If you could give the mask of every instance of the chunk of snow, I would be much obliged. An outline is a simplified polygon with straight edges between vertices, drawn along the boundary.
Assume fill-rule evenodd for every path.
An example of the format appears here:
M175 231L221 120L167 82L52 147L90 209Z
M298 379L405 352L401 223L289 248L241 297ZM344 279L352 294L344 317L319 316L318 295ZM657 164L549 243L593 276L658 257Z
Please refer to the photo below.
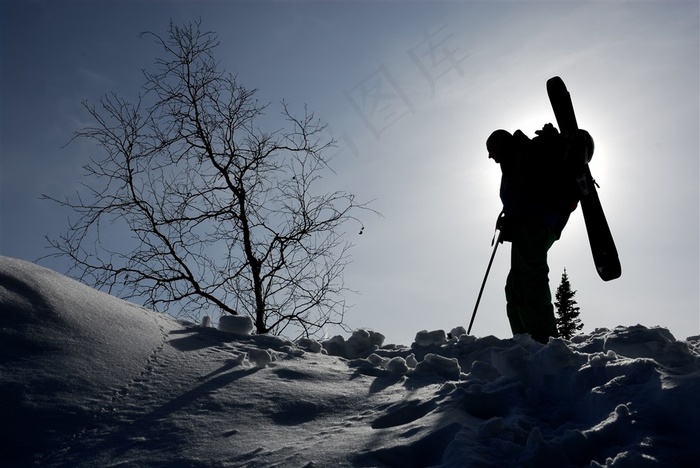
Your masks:
M406 360L402 357L398 356L391 359L386 365L386 369L394 374L403 375L407 374L409 370L409 365L408 367Z
M537 346L541 346L541 344L537 342L528 334L517 334L513 336L513 340L519 345L525 348L528 348L533 345Z
M468 335L466 330L463 326L459 326L454 328L450 331L450 334L451 338L459 340L460 336Z
M341 335L337 335L323 342L322 345L329 355L335 356L339 356L344 357L346 353L345 349L346 345L346 339Z
M417 361L414 353L410 353L406 358L406 362L408 366L408 367L412 369L416 367L418 363L418 361Z
M476 337L472 335L468 335L464 334L459 337L459 339L458 343L462 345L473 343L477 340L477 337Z
M386 367L387 362L388 364L388 359L382 357L374 353L372 353L367 357L367 361L371 364L376 367Z
M241 354L236 354L232 362L234 366L239 366L244 365L247 355L246 353L239 353Z
M352 336L346 341L345 357L352 358L358 357L368 352L373 351L381 347L385 338L382 334L366 329L360 329L353 332Z
M315 340L308 338L303 338L297 339L296 345L302 348L311 352L318 353L322 352L323 348L321 343Z
M432 353L428 353L423 360L418 363L415 369L415 372L420 373L434 373L448 380L455 380L459 379L461 373L461 369L457 359L455 358L451 358Z
M247 316L224 315L219 319L218 330L239 335L249 335L253 329L253 322L251 318Z
M420 347L425 347L437 345L441 345L447 343L447 338L444 330L436 330L428 332L427 330L422 330L417 333L414 341L414 345Z
M332 337L330 340L323 342L323 346L330 355L339 356L352 359L367 355L381 347L385 339L383 334L367 329L359 329L354 331L347 341L340 335Z
M253 348L248 351L248 360L257 367L260 368L266 367L273 359L272 355L269 350Z

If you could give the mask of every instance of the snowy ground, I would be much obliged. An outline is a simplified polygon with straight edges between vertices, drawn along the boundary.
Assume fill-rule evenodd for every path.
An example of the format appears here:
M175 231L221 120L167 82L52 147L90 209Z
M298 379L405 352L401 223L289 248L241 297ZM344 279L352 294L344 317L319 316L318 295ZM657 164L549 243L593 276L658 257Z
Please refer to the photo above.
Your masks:
M569 342L555 339L545 347L523 336L510 339L465 336L445 340L445 332L418 333L412 346L384 345L381 334L362 330L321 343L307 341L294 343L275 337L239 335L177 321L104 294L36 265L0 256L0 461L3 466L185 466L308 467L345 466L372 467L633 466L700 466L700 337L677 341L666 329L636 326L597 331Z

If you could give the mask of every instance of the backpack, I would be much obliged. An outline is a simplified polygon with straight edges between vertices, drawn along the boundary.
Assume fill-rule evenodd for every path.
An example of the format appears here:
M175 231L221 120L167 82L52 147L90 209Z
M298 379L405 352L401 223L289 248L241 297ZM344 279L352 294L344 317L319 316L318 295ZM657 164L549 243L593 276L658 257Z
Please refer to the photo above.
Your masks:
M544 221L559 232L565 225L571 212L577 208L580 195L575 175L581 164L580 151L572 145L570 139L561 135L551 124L547 124L536 132L536 137L531 139L519 130L514 133L511 153L500 163L503 175L501 183L500 194L504 206L503 211L506 218L511 219L534 217Z

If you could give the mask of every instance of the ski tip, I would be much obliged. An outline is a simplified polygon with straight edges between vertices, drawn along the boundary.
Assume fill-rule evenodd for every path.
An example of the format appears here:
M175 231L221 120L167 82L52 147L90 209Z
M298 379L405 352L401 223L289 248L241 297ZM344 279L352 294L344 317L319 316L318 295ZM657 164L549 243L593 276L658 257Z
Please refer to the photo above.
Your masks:
M558 76L555 76L547 80L547 88L550 89L556 87L562 87L566 89L565 85L562 79Z

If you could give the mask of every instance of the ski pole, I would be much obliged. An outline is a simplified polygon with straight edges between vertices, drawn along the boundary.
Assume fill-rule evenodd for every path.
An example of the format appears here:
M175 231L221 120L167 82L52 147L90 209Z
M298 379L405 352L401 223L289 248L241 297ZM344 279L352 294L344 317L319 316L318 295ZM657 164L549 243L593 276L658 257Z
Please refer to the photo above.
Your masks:
M471 318L467 332L467 335L469 335L471 331L484 288L496 253L499 244L501 243L502 231L499 230L499 234L497 239L491 256L488 265L485 276L483 280Z

